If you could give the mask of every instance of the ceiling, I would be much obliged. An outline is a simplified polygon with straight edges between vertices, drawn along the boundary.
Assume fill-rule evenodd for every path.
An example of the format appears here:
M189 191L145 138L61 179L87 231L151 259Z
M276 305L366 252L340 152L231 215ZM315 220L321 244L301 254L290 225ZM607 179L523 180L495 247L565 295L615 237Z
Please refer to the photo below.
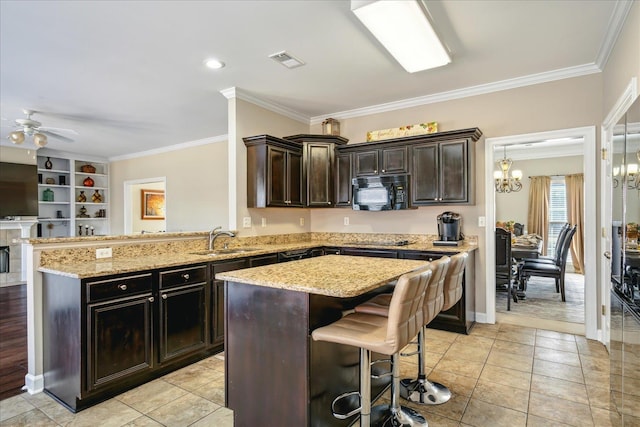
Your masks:
M377 42L350 11L350 1L13 1L1 0L0 5L0 85L1 145L11 145L7 138L13 119L22 118L23 107L41 112L32 117L48 127L69 128L78 132L71 144L50 138L47 148L102 158L116 158L227 134L227 98L220 92L233 87L244 97L266 104L289 116L311 124L328 117L345 118L364 113L383 104L412 105L602 71L631 3L606 0L568 1L427 1L427 6L439 34L451 53L453 63L436 69L409 74ZM290 70L267 56L285 50L307 64ZM215 56L227 65L215 72L203 66L203 59ZM21 146L34 148L29 139Z

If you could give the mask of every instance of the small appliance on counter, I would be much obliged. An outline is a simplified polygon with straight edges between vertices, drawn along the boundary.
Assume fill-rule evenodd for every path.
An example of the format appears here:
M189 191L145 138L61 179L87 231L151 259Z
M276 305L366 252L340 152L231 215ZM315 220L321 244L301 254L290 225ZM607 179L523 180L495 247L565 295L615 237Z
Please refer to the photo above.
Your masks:
M444 212L437 217L438 225L439 240L433 241L433 246L457 246L461 244L464 239L464 236L462 232L462 219L458 213L450 212Z

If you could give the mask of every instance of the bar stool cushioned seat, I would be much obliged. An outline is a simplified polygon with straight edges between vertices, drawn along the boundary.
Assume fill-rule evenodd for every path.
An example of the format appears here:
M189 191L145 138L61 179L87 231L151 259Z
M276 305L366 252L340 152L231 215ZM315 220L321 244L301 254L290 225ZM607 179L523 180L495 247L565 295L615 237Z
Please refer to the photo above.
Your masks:
M329 325L315 329L312 333L313 340L330 342L348 345L360 348L360 396L361 404L359 410L346 414L350 416L360 412L360 427L368 427L371 423L371 356L372 351L391 356L392 362L391 405L378 408L383 419L393 419L390 425L413 426L427 426L426 420L417 412L409 408L400 407L398 402L399 392L399 351L407 345L418 333L424 324L423 311L425 295L431 280L432 271L428 265L400 277L394 289L388 308L388 317L354 312ZM334 405L339 399L353 393L346 393L334 399ZM334 415L340 418L346 417L334 411Z

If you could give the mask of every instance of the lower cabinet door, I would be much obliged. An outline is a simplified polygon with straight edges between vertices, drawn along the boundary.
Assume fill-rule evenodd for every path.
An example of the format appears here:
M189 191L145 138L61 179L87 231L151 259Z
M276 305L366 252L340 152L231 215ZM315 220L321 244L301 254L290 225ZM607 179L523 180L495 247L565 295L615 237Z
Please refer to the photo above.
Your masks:
M204 283L186 286L160 291L160 328L159 332L160 340L160 348L159 361L163 363L179 357L185 356L205 349L206 345L206 287Z
M88 305L88 311L90 326L88 340L90 344L87 364L89 384L87 389L94 390L113 383L135 374L151 370L153 366L153 340L152 336L153 312L153 297L149 294L132 298Z

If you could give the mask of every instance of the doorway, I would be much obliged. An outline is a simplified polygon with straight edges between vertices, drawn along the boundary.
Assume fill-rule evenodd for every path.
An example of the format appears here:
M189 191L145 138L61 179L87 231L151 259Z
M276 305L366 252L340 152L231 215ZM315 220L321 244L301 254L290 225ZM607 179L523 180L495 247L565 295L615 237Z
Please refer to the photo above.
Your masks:
M126 181L124 183L124 234L139 234L165 232L167 229L167 217L165 213L159 218L154 217L153 219L146 217L143 213L143 191L147 192L150 190L155 193L164 194L164 212L166 213L166 177L149 178Z
M596 188L596 150L595 127L577 128L495 138L488 138L485 143L485 174L486 228L485 233L487 253L486 258L486 319L487 323L495 323L496 317L495 261L495 248L494 225L496 221L496 200L493 180L494 162L500 158L499 154L494 155L494 148L501 146L521 146L541 141L560 141L564 139L583 139L582 150L585 188ZM597 339L597 314L596 257L596 196L595 191L585 191L584 210L590 214L585 214L585 239L584 246L585 266L584 279L585 283L584 296L584 312L585 316L584 333L587 338Z

